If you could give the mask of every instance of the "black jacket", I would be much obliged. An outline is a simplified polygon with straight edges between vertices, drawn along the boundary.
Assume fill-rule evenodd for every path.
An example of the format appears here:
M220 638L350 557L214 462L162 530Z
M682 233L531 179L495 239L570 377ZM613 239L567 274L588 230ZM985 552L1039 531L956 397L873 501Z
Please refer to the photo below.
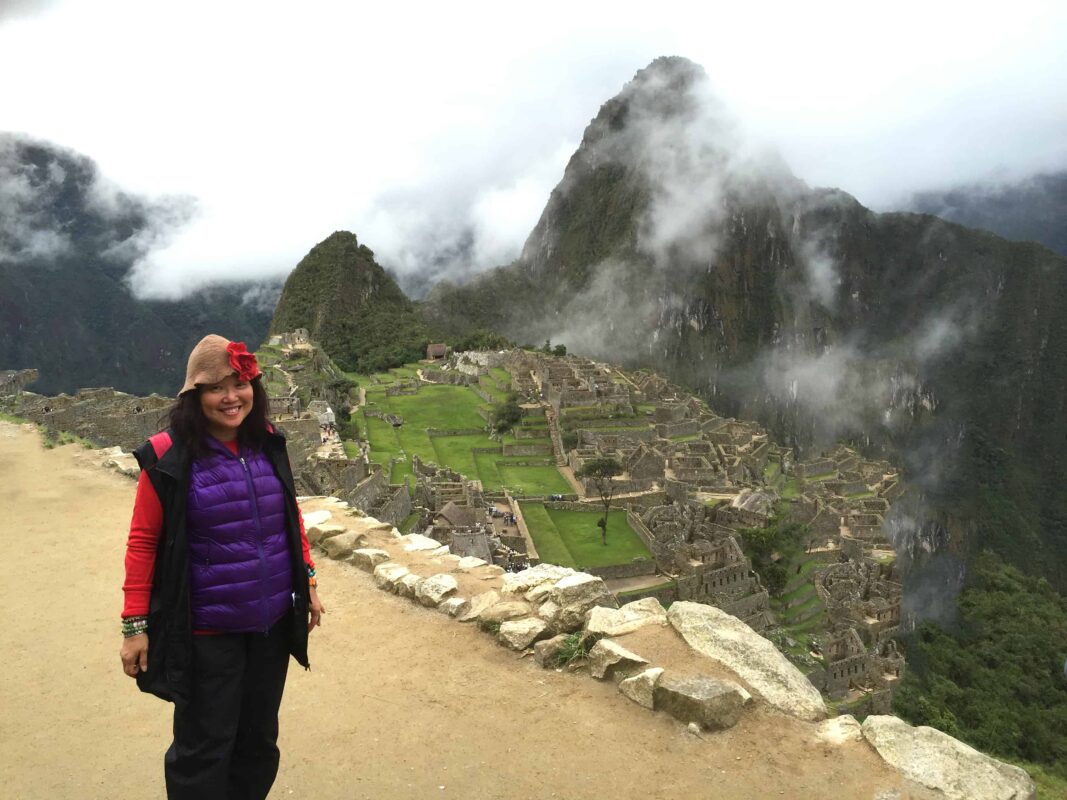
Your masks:
M172 445L158 460L151 442L146 442L133 453L155 489L163 509L163 530L158 545L148 618L148 668L136 676L139 689L173 702L189 700L193 678L190 666L192 638L189 579L189 551L186 530L186 509L191 458L187 448L172 435ZM299 517L293 476L283 436L275 431L267 435L264 452L284 486L286 501L286 523L294 580L295 600L289 622L291 626L290 653L303 667L309 668L307 651L310 598L303 559Z

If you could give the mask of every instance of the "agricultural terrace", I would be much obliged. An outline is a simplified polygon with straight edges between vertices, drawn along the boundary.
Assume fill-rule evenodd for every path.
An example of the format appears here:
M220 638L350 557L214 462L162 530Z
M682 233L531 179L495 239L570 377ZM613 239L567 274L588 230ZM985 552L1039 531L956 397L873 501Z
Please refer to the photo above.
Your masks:
M403 482L411 474L411 457L415 455L481 481L486 491L495 492L505 487L516 496L568 494L573 490L554 465L547 429L543 420L523 420L530 433L520 440L516 435L505 436L502 442L491 440L484 430L486 421L481 412L487 412L489 406L471 387L423 384L416 394L387 396L386 388L400 380L416 378L417 363L360 379L366 391L367 408L401 416L403 424L397 429L384 420L364 414L363 425L370 445L372 461L387 466L392 459L403 459L394 464L390 477L391 484ZM482 378L481 388L495 399L504 397L511 379L505 370L496 369ZM510 456L504 454L505 445L539 445L543 452L533 456ZM430 436L431 428L438 434Z
M624 511L614 510L609 513L607 532L607 545L603 545L597 521L601 518L601 512L592 506L589 511L573 511L548 508L539 503L521 503L522 513L541 561L579 569L628 563L636 558L652 558L651 553L629 525Z

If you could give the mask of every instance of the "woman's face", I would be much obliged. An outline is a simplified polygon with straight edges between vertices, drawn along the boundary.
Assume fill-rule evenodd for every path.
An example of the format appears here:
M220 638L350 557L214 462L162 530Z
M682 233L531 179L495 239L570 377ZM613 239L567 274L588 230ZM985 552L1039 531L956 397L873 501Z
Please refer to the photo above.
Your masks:
M201 409L206 421L208 432L220 441L233 441L236 437L238 428L251 411L253 403L253 390L250 382L240 380L233 374L216 384L201 386L200 393Z

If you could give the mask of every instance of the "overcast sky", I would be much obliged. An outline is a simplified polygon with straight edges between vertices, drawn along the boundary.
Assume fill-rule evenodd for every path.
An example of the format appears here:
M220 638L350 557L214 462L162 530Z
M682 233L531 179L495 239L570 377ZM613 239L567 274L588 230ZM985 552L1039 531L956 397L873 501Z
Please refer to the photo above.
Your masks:
M810 184L839 186L875 209L888 209L912 191L967 181L1014 178L1067 165L1067 3L1018 1L998 4L932 2L743 4L702 2L379 3L218 0L0 0L0 128L55 142L94 158L105 176L127 191L151 195L189 195L197 201L196 217L142 265L136 285L142 292L173 295L207 280L286 274L310 247L338 228L354 231L387 265L401 272L417 270L470 233L472 266L483 268L514 259L598 106L657 55L683 55L705 66L715 88L749 135L778 148L795 173Z

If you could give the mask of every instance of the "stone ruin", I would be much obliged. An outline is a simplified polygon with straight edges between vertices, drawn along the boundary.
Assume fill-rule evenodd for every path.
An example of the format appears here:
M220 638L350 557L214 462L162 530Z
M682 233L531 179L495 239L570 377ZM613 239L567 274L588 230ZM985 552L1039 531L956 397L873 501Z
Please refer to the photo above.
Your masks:
M626 373L579 357L551 358L538 353L517 352L506 362L515 386L544 407L555 447L560 440L560 422L572 408L596 418L596 426L573 425L577 441L560 459L577 472L591 458L615 458L626 471L615 480L616 506L630 510L632 526L653 552L660 575L671 583L627 592L627 599L653 595L662 601L693 600L721 607L762 631L778 624L767 594L736 538L740 529L767 527L778 512L784 489L794 485L788 516L810 528L809 556L826 565L815 571L816 590L825 607L810 621L837 641L859 642L864 652L849 655L846 663L836 664L840 646L824 648L822 668L817 659L802 659L822 688L836 697L854 700L861 689L868 708L882 709L904 666L892 640L900 624L901 589L893 573L894 554L883 525L890 504L906 490L896 469L887 462L867 459L842 445L816 457L798 460L792 451L772 444L768 433L755 423L720 417L697 398L651 372ZM841 567L864 577L826 589L823 576ZM667 505L642 506L642 499L660 492L670 498ZM634 412L641 404L654 410L643 416ZM585 494L596 495L596 489L587 482Z

